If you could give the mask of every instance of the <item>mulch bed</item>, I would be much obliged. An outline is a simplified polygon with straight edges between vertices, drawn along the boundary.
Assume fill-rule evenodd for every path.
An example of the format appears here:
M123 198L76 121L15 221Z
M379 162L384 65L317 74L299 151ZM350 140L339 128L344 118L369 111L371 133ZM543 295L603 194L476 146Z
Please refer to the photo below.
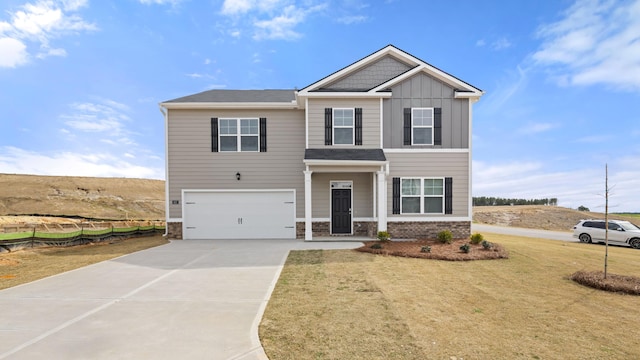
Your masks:
M486 250L479 244L475 245L470 243L467 239L458 239L449 244L444 244L436 240L398 241L381 242L377 241L369 241L364 243L365 245L355 250L376 254L415 258L455 261L483 260L498 259L505 259L509 256L507 251L499 244L493 243L493 248ZM463 252L460 247L465 244L469 244L471 250L467 253ZM423 246L430 246L431 252L421 252ZM383 247L379 249L372 248L375 244L379 244Z
M607 274L606 280L604 277L604 272L600 271L579 271L571 275L572 280L582 285L601 290L612 292L616 292L634 295L640 295L640 278L633 276L627 276L612 274Z

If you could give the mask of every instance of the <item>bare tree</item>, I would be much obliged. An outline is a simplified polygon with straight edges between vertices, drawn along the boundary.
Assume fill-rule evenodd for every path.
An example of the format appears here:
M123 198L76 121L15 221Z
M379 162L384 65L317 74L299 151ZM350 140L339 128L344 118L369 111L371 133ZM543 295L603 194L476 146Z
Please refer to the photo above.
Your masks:
M608 278L607 277L608 257L608 237L609 232L608 209L609 191L608 182L608 164L605 164L605 247L604 270L604 279Z

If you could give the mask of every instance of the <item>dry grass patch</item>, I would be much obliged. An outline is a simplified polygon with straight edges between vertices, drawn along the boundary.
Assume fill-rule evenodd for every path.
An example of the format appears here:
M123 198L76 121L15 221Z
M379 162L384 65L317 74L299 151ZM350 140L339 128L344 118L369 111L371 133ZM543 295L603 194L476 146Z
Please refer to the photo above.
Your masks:
M640 358L640 338L632 335L640 323L640 297L604 292L582 286L569 279L577 270L598 269L603 263L604 250L603 246L489 234L487 240L501 244L509 250L510 258L500 261L451 262L376 255L352 251L292 252L267 308L259 332L269 359L363 359L418 358L449 359L453 357L468 359L506 358L511 359L556 358L585 359L619 359ZM626 248L609 248L609 270L616 273L640 277L640 259L637 250Z
M40 248L0 254L0 289L4 289L89 265L122 256L131 253L168 243L168 241L160 235L155 236L131 238L128 239L68 247L60 247Z

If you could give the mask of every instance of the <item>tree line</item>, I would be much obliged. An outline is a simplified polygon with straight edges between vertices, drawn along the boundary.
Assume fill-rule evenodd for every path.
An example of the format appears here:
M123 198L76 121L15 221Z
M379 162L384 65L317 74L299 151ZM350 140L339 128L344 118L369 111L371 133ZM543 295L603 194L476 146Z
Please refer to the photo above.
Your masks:
M558 200L557 198L531 199L500 198L498 197L487 197L483 196L481 197L473 197L473 206L492 206L515 205L540 205L557 206Z

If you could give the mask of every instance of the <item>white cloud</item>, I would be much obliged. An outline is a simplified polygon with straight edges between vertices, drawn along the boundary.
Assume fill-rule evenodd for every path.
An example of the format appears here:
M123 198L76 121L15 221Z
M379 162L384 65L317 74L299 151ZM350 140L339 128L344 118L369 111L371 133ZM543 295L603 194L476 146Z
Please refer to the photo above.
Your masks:
M486 45L486 41L484 39L481 39L477 40L475 45L478 47L482 47Z
M557 198L560 206L575 208L581 205L586 206L595 211L604 211L605 176L604 161L601 168L581 168L565 171L548 171L550 166L541 162L520 162L492 165L478 161L473 161L473 196L491 196L507 198L523 198L527 199L552 198ZM640 194L637 190L637 175L640 170L640 157L630 157L617 160L609 166L609 185L612 189L610 201L612 211L637 211L640 203Z
M63 152L54 152L40 153L26 150L15 147L0 147L0 172L7 173L76 176L145 178L164 179L164 170L160 167L132 163L129 156L123 155L123 159L106 152L85 153ZM152 163L158 163L157 158Z
M502 50L511 47L512 44L511 43L507 38L503 37L502 37L492 43L492 48L495 50Z
M538 65L549 66L553 77L561 85L583 85L602 84L625 90L640 91L640 0L636 0L620 3L607 0L579 0L563 13L563 18L555 23L547 24L539 28L538 36L544 40L539 50L532 55Z
M154 5L152 4L161 5L169 5L176 6L182 2L184 0L139 0L141 4L150 5Z
M71 111L68 113L58 116L68 128L69 133L73 130L91 133L105 133L106 136L121 139L126 138L131 132L126 128L126 123L131 120L127 114L129 110L128 106L109 99L96 99L100 102L94 102L74 103L69 106ZM129 140L130 144L135 142ZM115 143L122 143L121 140Z
M9 22L0 22L0 33L4 36L0 42L0 67L14 67L25 64L29 56L28 46L32 44L39 45L40 52L34 56L41 59L51 56L66 56L66 50L49 46L51 41L65 35L98 30L96 25L85 21L75 12L87 5L87 0L39 0L35 2L23 5L21 9L9 14L10 18Z
M348 25L362 23L367 21L370 19L366 16L362 15L352 15L350 16L344 16L337 19L338 22L341 23Z
M13 68L27 63L28 59L28 54L26 50L26 45L19 40L12 38L7 37L3 38L0 38L0 67L8 67Z
M233 37L238 38L244 33L241 26L248 26L252 29L251 33L254 40L294 40L302 37L302 34L296 30L296 27L305 21L310 14L320 11L326 8L327 4L314 5L310 2L306 2L301 5L298 5L289 0L225 0L220 11L221 15L226 15L232 19L232 23L225 27L232 30L225 32Z
M559 125L555 124L547 123L533 123L535 124L530 124L520 129L519 132L521 134L535 134L548 131L555 128Z

